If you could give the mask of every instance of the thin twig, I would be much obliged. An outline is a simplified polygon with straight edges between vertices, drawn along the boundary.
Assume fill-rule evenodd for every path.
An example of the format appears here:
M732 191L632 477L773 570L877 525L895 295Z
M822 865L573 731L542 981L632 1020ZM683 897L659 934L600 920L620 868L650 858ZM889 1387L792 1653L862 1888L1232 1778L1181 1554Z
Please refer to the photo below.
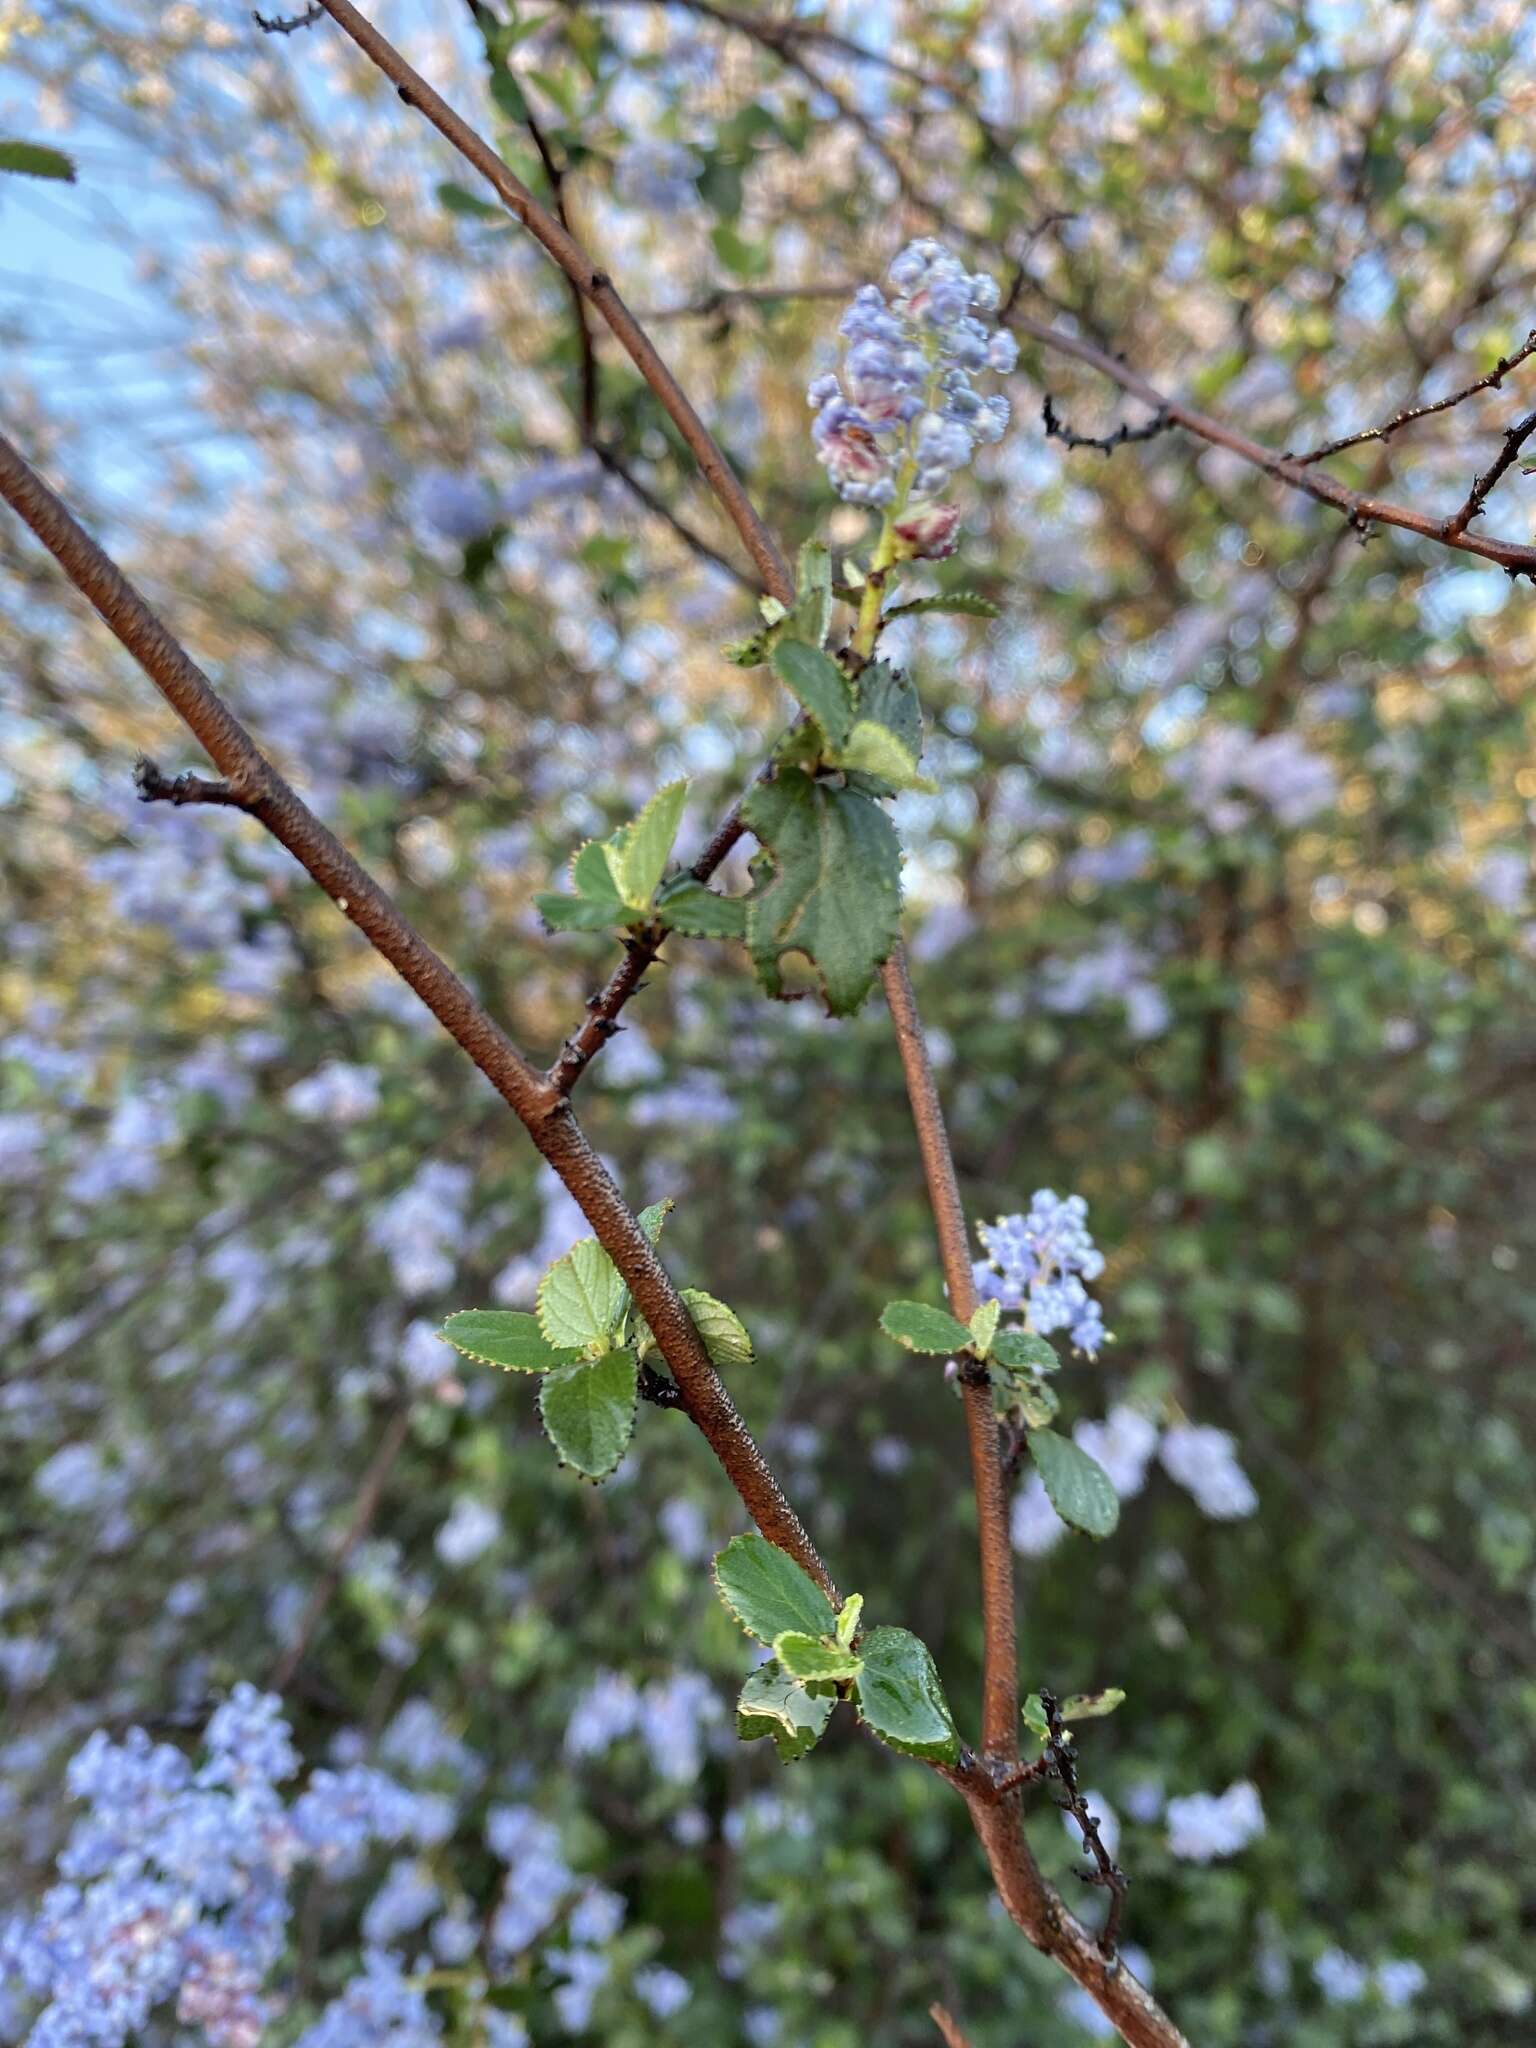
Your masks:
M1343 513L1353 528L1362 533L1375 524L1397 528L1496 563L1513 576L1536 577L1536 546L1476 536L1459 529L1450 531L1451 522L1351 489L1316 468L1269 448L1180 400L1170 398L1115 355L1094 343L1013 309L1005 323L1043 347L1086 364L1179 427L1214 446L1226 449L1270 476Z
M1046 393L1042 405L1042 419L1047 438L1060 440L1070 449L1092 449L1107 456L1123 445L1149 441L1169 430L1173 423L1165 409L1159 409L1147 423L1136 427L1123 423L1107 435L1095 436L1078 433L1058 417L1051 394Z
M997 1421L989 1380L961 1379L979 1524L984 1640L982 1745L984 1757L1010 1759L1017 1757L1019 1705L1013 1569ZM898 945L882 969L882 983L891 1013L925 1176L951 1312L965 1322L977 1307L969 1238L942 1107L903 949Z
M776 546L720 448L670 370L611 282L559 220L536 199L491 147L443 99L350 0L318 0L354 42L480 175L599 311L665 409L741 537L768 591L785 603L792 602L794 585Z
M324 10L316 1L297 16L268 18L254 9L252 18L264 34L286 36L310 27L321 19Z
M136 763L134 773L135 787L141 802L167 801L176 806L191 804L223 805L248 811L251 805L247 793L224 779L212 780L189 770L168 778L153 760L142 755Z
M947 2048L972 2048L968 2038L954 2017L942 2003L936 2002L929 2007L929 2015L942 2036Z
M1510 356L1500 358L1494 370L1447 397L1438 401L1404 408L1380 425L1347 435L1305 453L1287 452L1287 458L1302 465L1314 464L1362 443L1387 440L1405 427L1458 406L1467 399L1486 390L1500 388L1504 377L1536 351L1536 330L1532 330L1523 345Z
M1444 524L1441 537L1449 540L1463 533L1471 520L1481 516L1485 502L1500 480L1514 464L1523 445L1536 429L1536 409L1507 429L1500 453L1488 470L1477 476L1464 503Z
M1092 1873L1081 1873L1083 1881L1107 1889L1110 1899L1108 1914L1098 1944L1106 1960L1114 1957L1128 1879L1102 1842L1099 1817L1092 1814L1078 1785L1072 1739L1061 1720L1059 1702L1054 1694L1042 1688L1039 1699L1048 1725L1047 1753L1053 1774L1058 1778L1065 1796L1056 1803L1078 1824L1085 1851L1094 1861Z

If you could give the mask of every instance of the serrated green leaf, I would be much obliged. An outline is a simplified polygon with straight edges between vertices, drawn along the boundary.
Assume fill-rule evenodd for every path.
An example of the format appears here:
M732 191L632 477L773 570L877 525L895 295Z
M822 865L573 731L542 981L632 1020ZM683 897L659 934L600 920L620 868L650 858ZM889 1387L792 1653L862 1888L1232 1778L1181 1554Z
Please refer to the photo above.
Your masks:
M654 795L631 824L615 835L610 860L618 890L630 907L648 911L669 859L685 805L688 787L687 779L679 779Z
M921 706L916 687L909 673L882 661L867 665L859 677L857 711L860 718L868 719L888 728L914 758L921 756L923 737Z
M745 934L747 918L746 900L721 896L686 873L674 878L663 886L655 900L656 915L670 926L690 936L701 938L742 938Z
M824 1591L795 1561L757 1532L748 1532L733 1539L714 1559L713 1574L721 1599L746 1632L769 1646L784 1631L800 1632L815 1637L833 1635L837 1617Z
M537 1307L539 1327L553 1346L583 1349L604 1344L627 1306L627 1290L611 1260L595 1238L584 1239L546 1271L538 1288Z
M785 1631L775 1638L773 1645L774 1656L784 1671L801 1682L840 1682L858 1678L863 1661L850 1650L832 1642L798 1631Z
M959 1757L959 1738L939 1676L925 1644L905 1629L882 1627L867 1634L862 1645L863 1668L856 1686L861 1718L881 1740L902 1753L951 1764Z
M939 785L918 772L916 757L888 727L870 719L860 718L854 722L844 742L835 747L830 757L831 763L848 771L875 777L895 791L912 790L934 793Z
M1059 1356L1048 1340L1032 1332L1011 1328L998 1331L992 1342L992 1356L1000 1364L1011 1370L1032 1373L1056 1372L1060 1366Z
M584 842L572 857L569 868L572 885L578 894L598 902L611 902L617 914L626 908L615 863L615 847L612 839L595 839Z
M752 1363L753 1349L749 1334L733 1310L703 1290L689 1288L682 1290L681 1296L697 1329L713 1364L721 1370Z
M910 600L894 607L883 615L887 621L921 614L942 613L987 618L1000 616L1001 606L976 591L962 590Z
M643 1209L637 1219L643 1232L653 1247L659 1244L666 1218L676 1207L675 1199L668 1197Z
M771 1660L752 1672L743 1685L737 1708L737 1737L750 1741L772 1735L782 1762L796 1761L809 1753L823 1734L835 1703L832 1694L812 1695Z
M535 896L534 904L539 916L553 930L604 931L630 920L631 916L617 898L603 900L545 892Z
M972 1345L979 1356L985 1358L989 1355L1001 1313L1001 1303L994 1299L979 1304L971 1316L968 1327Z
M857 1009L897 939L900 907L900 848L890 821L874 800L857 790L816 783L799 771L785 769L770 782L755 784L742 807L743 820L765 850L754 866L755 892L747 901L747 941L759 978L771 995L782 993L779 961L786 952L799 951L815 963L832 1015L848 1015Z
M67 154L52 147L18 139L0 139L0 173L12 173L46 180L73 183L76 179L76 166Z
M773 647L771 661L777 675L806 711L817 721L832 748L838 749L846 741L853 716L854 700L850 682L839 664L818 647L797 639L782 639Z
M549 1371L540 1383L539 1406L542 1423L560 1459L586 1477L599 1481L618 1467L633 1432L637 1400L637 1369L633 1352L617 1348L594 1360L584 1360Z
M881 1314L880 1325L884 1333L909 1350L936 1355L949 1355L966 1349L972 1340L968 1327L946 1310L911 1301L897 1301L888 1304Z
M846 1648L851 1645L856 1634L864 1602L862 1594L852 1594L846 1599L837 1619L835 1634L839 1645Z
M1119 1520L1119 1502L1113 1484L1101 1466L1070 1439L1048 1429L1034 1429L1027 1438L1029 1451L1054 1508L1064 1521L1097 1539L1111 1535Z
M490 1309L461 1311L448 1316L439 1334L447 1343L476 1362L515 1371L544 1371L572 1362L583 1356L579 1350L556 1348L545 1339L536 1316L528 1312Z
M1111 1687L1088 1693L1070 1695L1061 1703L1060 1714L1063 1721L1073 1721L1104 1717L1116 1711L1124 1702L1126 1695L1124 1689Z

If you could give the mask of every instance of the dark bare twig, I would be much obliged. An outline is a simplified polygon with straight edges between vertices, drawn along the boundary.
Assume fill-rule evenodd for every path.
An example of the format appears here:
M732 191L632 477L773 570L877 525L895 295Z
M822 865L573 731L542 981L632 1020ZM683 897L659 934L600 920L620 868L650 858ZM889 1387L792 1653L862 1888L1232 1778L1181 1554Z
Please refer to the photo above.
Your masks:
M674 1382L647 1363L639 1367L638 1390L641 1398L662 1409L678 1408L683 1405L681 1392Z
M1048 393L1043 397L1042 418L1047 438L1060 440L1070 449L1092 449L1107 456L1120 446L1152 440L1171 428L1173 422L1165 408L1160 408L1148 422L1136 427L1124 423L1105 436L1092 436L1075 431L1057 415L1052 396Z
M1397 528L1496 563L1514 577L1536 577L1536 546L1472 535L1449 521L1352 489L1327 474L1268 447L1181 400L1170 398L1116 355L1093 342L1014 310L1006 322L1018 334L1033 340L1042 347L1085 363L1155 412L1165 412L1170 422L1211 445L1222 447L1269 476L1341 512L1357 531L1377 524Z
M747 574L720 552L679 515L633 471L625 459L599 439L588 444L602 465L622 482L641 505L666 524L693 554L724 573L749 592L756 593L760 587L756 579Z
M567 1097L590 1061L619 1028L618 1017L626 1002L643 986L643 978L656 959L669 931L664 925L652 924L624 937L624 955L603 989L587 998L585 1020L578 1031L565 1040L560 1056L548 1071L548 1083L561 1097Z
M1080 1873L1084 1882L1106 1889L1110 1896L1109 1912L1098 1942L1102 1954L1108 1959L1115 1957L1118 1933L1129 1879L1109 1854L1100 1836L1100 1819L1092 1814L1078 1786L1072 1739L1061 1720L1059 1702L1054 1694L1042 1688L1040 1698L1048 1726L1047 1754L1052 1773L1060 1782L1064 1797L1056 1802L1076 1823L1082 1835L1084 1851L1093 1858L1094 1871Z
M312 26L322 18L323 10L317 0L297 16L267 18L254 9L252 18L264 34L287 36Z
M1300 453L1287 452L1287 459L1304 466L1319 462L1355 446L1377 440L1386 441L1405 427L1458 406L1467 399L1485 390L1500 388L1504 377L1536 351L1536 330L1532 330L1520 348L1508 357L1500 358L1494 370L1440 401L1405 408L1380 425L1339 438L1311 451Z
M1486 500L1501 479L1514 464L1524 444L1536 430L1536 410L1532 410L1505 432L1503 448L1489 469L1476 477L1466 500L1444 524L1441 537L1450 540L1461 535L1472 520L1481 516Z
M153 760L146 756L140 756L134 770L135 787L141 802L167 801L176 806L191 804L223 805L244 810L250 810L250 796L227 779L210 779L191 771L185 771L173 777L167 777Z

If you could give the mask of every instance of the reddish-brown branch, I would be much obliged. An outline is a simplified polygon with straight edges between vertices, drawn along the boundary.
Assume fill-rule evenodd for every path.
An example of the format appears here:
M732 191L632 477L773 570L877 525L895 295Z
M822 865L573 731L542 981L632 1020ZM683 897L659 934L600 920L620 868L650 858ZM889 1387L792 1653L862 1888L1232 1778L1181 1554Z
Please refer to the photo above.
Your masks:
M222 772L235 799L286 848L424 1002L519 1117L584 1214L631 1289L682 1394L682 1405L708 1442L759 1529L829 1589L830 1579L808 1535L730 1400L677 1291L611 1177L577 1125L568 1104L530 1063L382 890L288 785L139 594L1 433L0 494L9 502L144 670Z
M1214 446L1226 449L1270 476L1343 513L1351 525L1361 532L1376 524L1397 528L1496 563L1513 575L1536 577L1536 546L1471 535L1455 523L1462 515L1438 518L1350 488L1299 459L1275 451L1178 399L1170 398L1116 356L1096 344L1014 310L1008 314L1007 324L1043 347L1082 362L1179 427Z
M982 1748L988 1759L1017 1757L1019 1705L1013 1568L998 1426L990 1383L983 1377L961 1380L979 1525L984 1637ZM941 1104L903 950L898 946L882 970L882 983L891 1013L916 1131L951 1310L960 1320L968 1320L976 1306L969 1234Z
M1461 535L1473 519L1480 517L1487 499L1500 480L1513 465L1525 443L1536 429L1536 411L1531 411L1505 432L1503 447L1487 471L1477 476L1465 501L1445 524L1444 536L1448 539Z
M328 14L469 164L483 176L510 212L529 230L608 324L672 420L724 510L732 520L768 591L787 603L793 600L793 583L774 542L719 447L670 370L604 271L597 267L569 231L535 197L477 132L437 93L350 0L318 0Z
M972 2048L968 2038L952 2014L941 2003L935 2002L929 2007L929 2014L948 2048Z

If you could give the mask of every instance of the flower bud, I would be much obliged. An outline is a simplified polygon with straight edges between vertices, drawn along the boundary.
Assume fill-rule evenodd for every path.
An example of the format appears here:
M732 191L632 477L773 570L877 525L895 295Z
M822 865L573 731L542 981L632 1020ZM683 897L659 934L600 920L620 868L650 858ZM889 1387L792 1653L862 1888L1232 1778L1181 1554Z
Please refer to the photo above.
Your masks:
M959 507L953 504L936 504L922 507L910 513L895 524L894 532L905 554L918 559L939 560L950 556L956 551L960 521Z

